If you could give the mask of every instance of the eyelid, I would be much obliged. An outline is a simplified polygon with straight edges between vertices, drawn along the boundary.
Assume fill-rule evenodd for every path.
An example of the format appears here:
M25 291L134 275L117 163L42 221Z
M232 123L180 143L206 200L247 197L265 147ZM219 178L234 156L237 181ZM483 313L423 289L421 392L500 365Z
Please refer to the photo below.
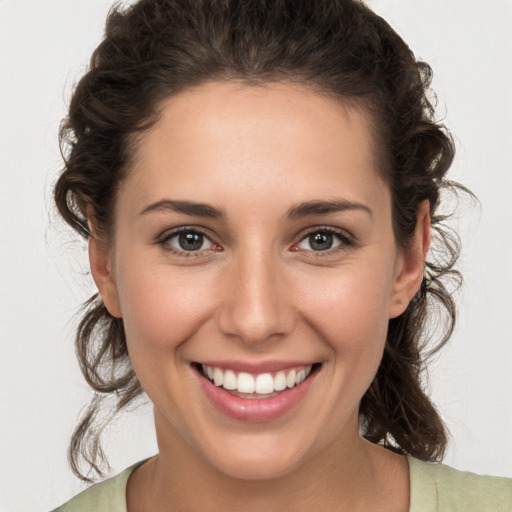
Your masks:
M214 241L212 236L208 234L206 229L198 226L187 225L185 226L180 226L166 230L162 234L158 236L155 242L156 244L161 246L163 250L179 256L192 257L196 257L204 255L213 251L211 250L218 251L223 249ZM186 233L187 232L196 233L201 235L212 244L212 247L195 251L188 251L182 250L169 244L169 240L177 236L182 233Z
M312 254L316 257L328 256L334 253L356 247L358 244L354 236L345 230L343 229L324 225L320 225L307 228L301 233L298 242L294 243L291 249L295 251L301 251ZM322 251L317 251L298 248L298 245L312 235L316 233L323 233L331 233L336 236L340 242L339 244L329 249Z
M203 256L212 251L218 252L223 251L222 246L216 242L213 236L209 234L210 230L201 226L189 225L166 229L155 241L155 245L160 245L164 250L171 253L188 257L199 256ZM335 227L326 225L318 225L302 230L297 242L292 245L291 250L295 252L301 251L317 257L327 256L342 251L357 247L359 245L355 237L345 229ZM202 249L195 251L189 251L181 250L168 244L169 240L183 232L195 232L205 237L213 246L212 248ZM298 248L297 246L308 237L318 232L325 232L330 233L337 237L340 243L334 247L323 251L317 251Z

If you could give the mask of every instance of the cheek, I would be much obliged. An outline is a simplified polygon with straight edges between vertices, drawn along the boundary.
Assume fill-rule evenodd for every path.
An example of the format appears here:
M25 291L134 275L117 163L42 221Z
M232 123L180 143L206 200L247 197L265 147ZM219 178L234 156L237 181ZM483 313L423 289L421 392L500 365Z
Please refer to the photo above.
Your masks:
M308 321L335 353L336 359L345 363L350 362L352 368L364 368L364 372L376 370L380 362L388 328L388 313L392 282L389 274L370 269L358 270L354 268L351 272L340 272L338 276L326 276L313 285L305 286L301 308Z
M205 294L214 287L208 284L208 273L198 277L196 269L190 272L173 272L171 268L158 265L147 267L140 273L133 264L125 266L130 271L121 274L118 285L120 293L120 303L130 352L141 349L150 349L156 358L159 352L175 349L189 338L198 328L205 317L206 309L214 302Z

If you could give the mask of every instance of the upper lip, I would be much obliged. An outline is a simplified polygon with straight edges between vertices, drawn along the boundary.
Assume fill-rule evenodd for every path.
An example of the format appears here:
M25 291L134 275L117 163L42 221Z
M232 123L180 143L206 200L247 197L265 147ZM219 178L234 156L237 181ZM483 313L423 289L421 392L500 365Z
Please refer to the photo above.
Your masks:
M230 370L237 372L244 372L252 374L270 373L304 366L304 367L315 364L317 361L284 360L270 360L254 362L235 360L205 360L196 363L207 366L216 367L221 369Z

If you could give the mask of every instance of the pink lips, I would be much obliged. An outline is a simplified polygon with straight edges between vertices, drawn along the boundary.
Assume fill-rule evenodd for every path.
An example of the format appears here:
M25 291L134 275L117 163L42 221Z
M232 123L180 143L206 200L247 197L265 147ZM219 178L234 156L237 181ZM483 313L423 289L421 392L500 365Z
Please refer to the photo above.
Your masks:
M282 391L276 396L260 399L245 399L233 394L221 387L217 387L209 380L197 372L198 379L204 392L216 409L225 415L237 420L259 423L274 420L286 414L304 397L316 376L316 371L297 386ZM222 361L222 363L212 361L203 363L209 366L226 367L241 371L247 371L251 373L270 372L283 369L283 363L266 363L265 366ZM305 363L290 362L286 368L302 365Z
M284 363L278 360L271 360L257 363L253 362L247 362L235 360L224 360L220 361L212 360L207 361L201 361L202 364L207 366L223 368L228 368L238 372L245 372L253 374L259 374L268 372L271 373L296 367L312 365L315 362L293 361L288 361Z

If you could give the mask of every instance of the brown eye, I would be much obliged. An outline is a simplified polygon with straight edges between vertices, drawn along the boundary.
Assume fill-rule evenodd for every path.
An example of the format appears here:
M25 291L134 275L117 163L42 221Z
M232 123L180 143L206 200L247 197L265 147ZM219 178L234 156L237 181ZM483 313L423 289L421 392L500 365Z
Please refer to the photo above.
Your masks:
M305 251L322 252L326 252L338 248L340 246L352 246L352 241L345 233L332 229L323 228L325 229L318 229L307 234L299 243L297 247L301 250Z
M212 249L214 246L213 242L206 237L203 233L192 230L185 230L172 234L166 238L165 243L174 249L179 251L190 252L194 252Z
M198 233L181 233L178 237L178 243L181 249L187 251L194 251L199 250L202 248L204 241L204 236Z
M311 248L316 251L322 251L330 249L333 245L334 239L333 235L330 233L320 232L309 236L308 241Z

